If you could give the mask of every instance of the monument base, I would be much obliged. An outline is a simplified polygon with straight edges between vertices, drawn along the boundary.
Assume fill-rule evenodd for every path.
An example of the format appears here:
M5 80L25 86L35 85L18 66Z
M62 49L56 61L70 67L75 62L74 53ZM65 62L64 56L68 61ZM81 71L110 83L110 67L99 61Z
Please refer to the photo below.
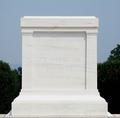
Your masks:
M82 92L78 94L74 93L75 94L57 94L57 91L56 94L38 94L34 92L23 93L18 97L16 98L12 104L12 116L33 116L107 116L108 114L107 108L107 104L103 98L101 98L99 94L95 94L97 93L92 94L88 92Z

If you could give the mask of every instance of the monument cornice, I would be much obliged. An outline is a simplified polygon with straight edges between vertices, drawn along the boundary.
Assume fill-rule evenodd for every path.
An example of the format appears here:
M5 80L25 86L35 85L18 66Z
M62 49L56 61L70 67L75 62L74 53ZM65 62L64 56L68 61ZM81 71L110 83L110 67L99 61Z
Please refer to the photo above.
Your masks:
M35 17L29 16L24 16L26 17L22 17L21 20L21 27L55 27L53 26L60 27L96 27L96 29L99 25L99 23L98 18L97 18L93 16L84 17L83 15L83 17L79 16L73 16L75 17L71 16L39 16Z
M70 16L41 16L37 17L25 16L27 17L22 17L21 19L21 23L22 33L29 34L30 34L37 31L38 32L78 32L95 33L96 35L97 31L99 24L98 18L97 18L93 16L89 17L85 17L75 16L74 17Z

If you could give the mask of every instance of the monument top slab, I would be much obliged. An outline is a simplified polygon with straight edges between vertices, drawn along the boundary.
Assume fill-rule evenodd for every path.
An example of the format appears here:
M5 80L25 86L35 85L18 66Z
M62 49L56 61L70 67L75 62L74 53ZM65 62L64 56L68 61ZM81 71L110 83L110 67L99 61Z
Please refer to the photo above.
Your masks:
M82 16L33 16L35 17L31 16L25 16L21 18L21 27L98 27L99 23L97 22L99 22L97 17L91 16L83 17L85 16L80 17Z

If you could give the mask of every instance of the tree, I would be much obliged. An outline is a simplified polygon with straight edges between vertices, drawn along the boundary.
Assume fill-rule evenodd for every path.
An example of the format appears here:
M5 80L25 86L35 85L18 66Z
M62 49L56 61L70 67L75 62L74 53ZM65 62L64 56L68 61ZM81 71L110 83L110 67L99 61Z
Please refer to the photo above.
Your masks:
M118 92L120 89L120 46L118 43L117 47L112 50L110 55L107 60L103 63L99 63L98 66L98 88L102 97L104 97L108 103L108 108L111 113L120 113L120 109L118 109L118 107L120 104L120 98L118 94Z
M21 83L22 85L22 69L23 68L19 67L18 68L13 70L12 73L13 78L15 78L14 81L14 96L15 94L14 98L18 96L21 90L21 85L22 87Z
M117 44L117 48L116 46L111 52L110 56L109 56L107 61L115 61L113 60L118 61L116 60L120 61L120 44Z
M9 65L9 64L0 60L0 112L1 114L5 114L9 112L11 109L11 104L15 97L17 97L19 94L19 92L21 88L21 73L20 68L12 70Z

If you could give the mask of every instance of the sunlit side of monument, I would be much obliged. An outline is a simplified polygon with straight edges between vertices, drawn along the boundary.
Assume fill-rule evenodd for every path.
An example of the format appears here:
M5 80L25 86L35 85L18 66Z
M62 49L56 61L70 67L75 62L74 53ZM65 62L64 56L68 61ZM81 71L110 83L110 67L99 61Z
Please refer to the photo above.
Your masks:
M107 116L107 104L103 98L101 98L97 89L97 41L98 23L98 19L95 17L61 17L56 16L52 17L25 17L21 18L22 38L22 90L20 94L14 101L12 104L12 115L15 116L70 116L103 115Z

